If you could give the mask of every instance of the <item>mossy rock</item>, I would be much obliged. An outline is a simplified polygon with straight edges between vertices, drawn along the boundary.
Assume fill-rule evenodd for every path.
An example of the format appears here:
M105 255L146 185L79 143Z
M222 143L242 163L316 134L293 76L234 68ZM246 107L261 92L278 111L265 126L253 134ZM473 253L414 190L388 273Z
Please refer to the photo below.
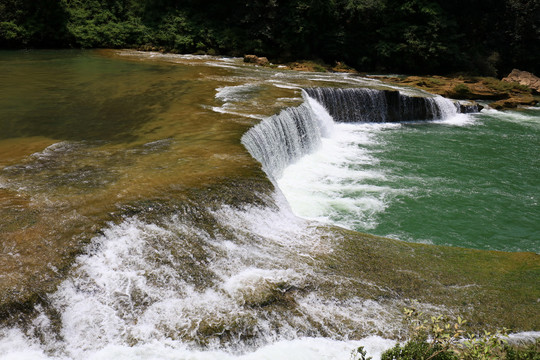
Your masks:
M454 86L451 93L450 92L450 97L458 99L466 99L470 98L472 94L470 88L465 84L461 83Z

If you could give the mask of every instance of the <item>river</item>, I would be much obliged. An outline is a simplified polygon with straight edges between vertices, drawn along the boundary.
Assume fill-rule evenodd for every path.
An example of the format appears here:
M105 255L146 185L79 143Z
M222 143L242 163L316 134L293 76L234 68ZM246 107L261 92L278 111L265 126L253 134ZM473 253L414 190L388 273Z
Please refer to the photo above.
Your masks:
M10 309L0 330L0 357L10 359L184 358L189 359L347 359L353 348L363 345L375 359L402 334L400 308L416 297L428 308L439 312L453 305L416 292L416 287L396 292L392 284L418 281L382 271L418 262L412 258L394 265L396 257L410 250L406 242L532 253L512 255L474 252L476 258L502 256L504 265L525 257L535 268L539 249L540 112L534 108L518 112L502 112L486 109L478 114L439 113L431 122L369 123L340 123L302 89L367 87L375 91L396 90L378 80L349 74L304 73L245 65L237 58L112 51L0 51L0 174L1 300L33 305L19 314ZM250 156L251 147L241 138L264 119L280 119L282 109L300 107L326 124L304 149L292 157L289 143L286 162L275 172ZM362 278L349 246L358 246L358 241L377 242L385 249L369 249L382 260L368 260L381 267ZM444 252L464 254L466 250L431 246L418 248L418 253ZM342 229L364 232L401 240L394 242ZM535 327L530 318L517 326L527 331ZM402 94L427 96L414 90L402 88ZM433 101L453 108L451 102L435 97ZM537 299L537 287L526 296Z

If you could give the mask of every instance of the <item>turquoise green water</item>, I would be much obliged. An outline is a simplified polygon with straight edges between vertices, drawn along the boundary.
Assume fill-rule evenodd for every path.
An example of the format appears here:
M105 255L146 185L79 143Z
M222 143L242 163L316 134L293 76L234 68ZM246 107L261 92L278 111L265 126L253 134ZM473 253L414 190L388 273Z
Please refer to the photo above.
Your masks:
M400 237L419 241L426 240L435 243L477 248L516 251L540 251L540 110L521 113L498 113L477 115L473 124L466 126L449 126L441 124L403 126L400 130L381 133L385 145L378 149L381 166L389 170L390 178L386 184L411 190L407 195L398 197L390 202L390 206L380 215L375 232L381 234L396 234Z
M474 115L461 115L446 121L399 124L338 124L333 136L324 143L321 150L287 169L280 183L297 214L369 233L415 242L494 250L540 252L540 109L531 108L523 111L501 112L490 110Z

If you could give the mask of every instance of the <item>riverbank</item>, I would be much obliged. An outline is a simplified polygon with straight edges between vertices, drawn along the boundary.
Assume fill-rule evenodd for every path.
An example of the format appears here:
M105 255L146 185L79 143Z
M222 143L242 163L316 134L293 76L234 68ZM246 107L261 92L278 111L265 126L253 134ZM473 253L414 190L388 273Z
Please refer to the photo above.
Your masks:
M497 110L514 109L520 106L536 106L540 101L540 95L527 86L514 82L507 82L491 77L458 76L454 77L432 76L385 76L387 77L376 77L385 82L398 85L414 87L431 93L454 99L465 99L489 101L489 106Z
M449 98L461 100L475 100L488 101L490 107L499 110L513 109L523 106L534 106L540 103L540 94L529 87L516 82L500 80L493 77L471 76L457 75L452 77L435 75L418 76L398 75L372 75L361 72L341 62L336 62L333 66L322 61L302 60L280 64L272 64L265 58L259 58L253 55L246 55L243 61L256 65L297 71L316 72L344 72L376 79L389 84L416 88L434 94Z

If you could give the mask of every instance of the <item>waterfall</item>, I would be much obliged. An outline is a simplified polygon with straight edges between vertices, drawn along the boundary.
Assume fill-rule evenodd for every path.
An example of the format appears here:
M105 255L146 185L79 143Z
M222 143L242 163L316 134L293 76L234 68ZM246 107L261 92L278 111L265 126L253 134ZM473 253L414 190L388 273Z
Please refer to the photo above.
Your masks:
M242 142L254 158L263 165L263 169L271 179L278 179L286 167L295 162L305 155L313 152L320 146L321 138L330 136L334 122L394 122L443 119L452 117L461 112L473 112L479 109L471 105L464 105L439 96L428 97L404 95L394 90L381 90L365 88L352 88L348 89L332 88L306 88L302 93L305 102L300 106L287 108L278 114L265 119L246 133L242 138Z
M359 89L309 88L305 90L309 96L315 99L325 107L333 118L339 122L384 122L388 121L387 112L384 110L388 108L387 98L384 91L365 88Z
M395 90L381 90L361 88L340 89L336 88L309 88L305 90L308 95L321 103L335 120L339 122L397 122L419 120L434 120L447 118L456 115L462 108L451 100L439 96L431 97L411 96L405 95Z
M264 171L273 179L278 179L285 167L317 149L323 136L328 136L331 131L333 120L319 104L303 94L306 101L301 106L286 108L278 114L265 119L251 129L242 137L241 141L255 159L262 163Z

